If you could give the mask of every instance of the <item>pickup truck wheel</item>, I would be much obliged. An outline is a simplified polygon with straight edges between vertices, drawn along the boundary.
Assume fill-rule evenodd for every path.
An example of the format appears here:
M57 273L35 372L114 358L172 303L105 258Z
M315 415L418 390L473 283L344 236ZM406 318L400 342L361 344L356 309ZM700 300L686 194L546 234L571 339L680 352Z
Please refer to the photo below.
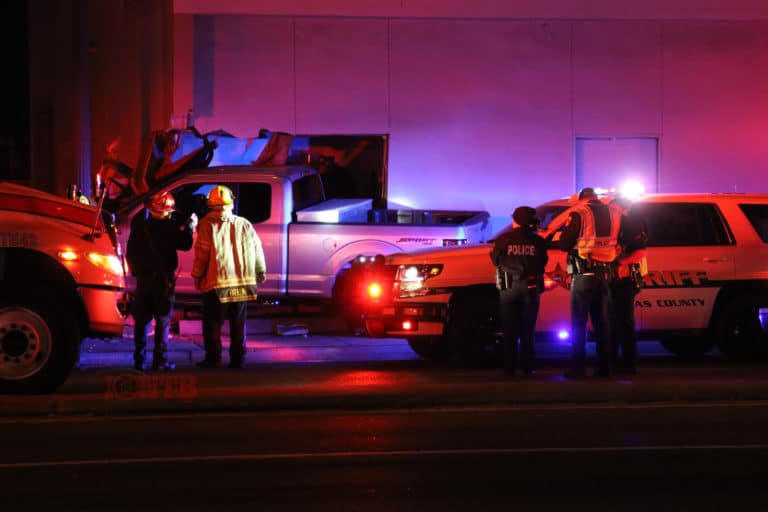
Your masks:
M383 319L371 318L365 318L364 323L367 336L379 338L386 336L386 331Z
M730 358L738 359L765 354L768 342L762 328L759 317L759 298L750 295L733 299L724 305L719 311L715 330L720 351Z
M16 392L41 393L51 392L58 388L68 376L77 360L79 349L79 330L73 316L60 305L56 307L51 298L28 296L14 301L0 299L0 390Z
M714 345L713 341L703 336L672 336L660 339L661 345L669 352L683 359L696 359L702 357L707 351L711 350Z
M359 303L359 297L354 295L351 282L349 271L341 273L337 276L332 294L332 312L342 318L346 324L349 333L358 333L366 328L364 321L362 319L362 310Z
M498 363L500 359L500 347L497 334L498 330L498 294L494 289L492 293L474 293L455 297L449 308L446 324L447 345L450 349L452 360L458 364L480 364Z
M421 336L419 337L413 337L406 339L409 345L415 353L424 359L436 362L446 362L449 358L449 352L447 349L445 341L442 336Z

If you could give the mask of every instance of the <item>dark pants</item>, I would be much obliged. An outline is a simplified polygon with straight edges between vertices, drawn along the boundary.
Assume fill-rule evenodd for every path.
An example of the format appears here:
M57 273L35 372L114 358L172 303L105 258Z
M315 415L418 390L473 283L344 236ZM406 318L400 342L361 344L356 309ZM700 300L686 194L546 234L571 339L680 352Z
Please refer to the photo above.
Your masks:
M630 278L621 278L610 283L610 309L612 344L612 357L614 364L618 364L618 356L619 346L621 350L621 366L624 371L634 372L636 367L637 337L634 306L635 298L639 290Z
M241 363L245 360L245 324L247 313L247 302L241 302L221 303L215 291L210 291L203 294L203 329L204 345L206 353L206 359L212 361L220 361L222 349L221 330L225 320L229 320L230 334L230 362Z
M520 365L524 372L533 371L535 357L534 338L535 326L539 308L539 291L537 287L529 288L526 280L512 282L510 287L499 292L501 323L503 334L503 362L505 372L514 373L518 366L518 339L519 345Z
M609 294L608 283L602 278L596 275L574 274L571 285L571 317L572 347L570 363L571 371L581 373L585 371L586 357L587 319L591 320L597 345L598 371L602 373L610 373L612 351L610 347L609 318Z
M155 323L153 366L162 365L167 359L167 347L174 302L174 283L170 276L162 274L151 274L144 276L137 276L133 313L135 325L134 330L134 362L136 366L142 366L146 359L146 348L150 325L154 317Z

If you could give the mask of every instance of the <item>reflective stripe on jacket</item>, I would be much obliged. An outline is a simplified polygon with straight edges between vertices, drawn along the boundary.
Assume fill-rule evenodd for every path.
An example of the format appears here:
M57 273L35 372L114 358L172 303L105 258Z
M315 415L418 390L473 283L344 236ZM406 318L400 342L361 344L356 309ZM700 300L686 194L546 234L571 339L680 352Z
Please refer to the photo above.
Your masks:
M613 262L619 254L618 237L620 226L620 213L615 209L601 203L592 203L588 202L574 207L580 218L580 233L575 246L580 258L606 262ZM596 214L607 217L599 219L601 225L608 223L609 230L597 233L598 219L594 218Z
M199 223L197 239L195 245L195 256L191 275L199 284L199 290L204 293L214 289L245 286L256 290L256 275L267 271L261 242L250 221L242 217L234 215L229 211L219 211L215 210L208 213ZM241 300L255 300L254 296L241 297Z

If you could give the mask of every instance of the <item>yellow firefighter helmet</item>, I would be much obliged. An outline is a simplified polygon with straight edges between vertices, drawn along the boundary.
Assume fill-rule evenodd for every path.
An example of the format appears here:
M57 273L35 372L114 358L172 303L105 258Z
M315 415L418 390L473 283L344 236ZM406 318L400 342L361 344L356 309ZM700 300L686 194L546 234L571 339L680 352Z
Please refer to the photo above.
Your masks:
M232 192L228 187L221 185L216 185L209 191L207 198L207 206L210 207L231 205L234 200L234 196Z

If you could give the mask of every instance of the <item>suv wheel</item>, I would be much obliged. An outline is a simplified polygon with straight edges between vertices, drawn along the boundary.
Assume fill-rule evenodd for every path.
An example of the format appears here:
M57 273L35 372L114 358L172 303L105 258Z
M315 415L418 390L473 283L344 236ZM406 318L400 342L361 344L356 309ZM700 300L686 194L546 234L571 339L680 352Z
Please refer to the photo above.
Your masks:
M408 344L414 352L425 360L437 362L444 362L448 360L449 354L446 348L445 340L439 336L419 336L417 337L411 337L407 339Z
M492 293L475 292L455 297L450 306L446 323L446 329L447 343L450 348L452 360L459 365L467 365L495 363L500 361L500 346L498 342L498 295L495 288Z
M713 348L715 342L704 336L671 336L660 339L661 345L668 351L681 358L688 359L696 359L701 357L707 352Z
M716 334L720 350L729 357L738 359L751 356L764 355L766 351L768 342L762 328L759 316L759 301L757 296L746 296L732 299L723 306L719 313L716 328Z

